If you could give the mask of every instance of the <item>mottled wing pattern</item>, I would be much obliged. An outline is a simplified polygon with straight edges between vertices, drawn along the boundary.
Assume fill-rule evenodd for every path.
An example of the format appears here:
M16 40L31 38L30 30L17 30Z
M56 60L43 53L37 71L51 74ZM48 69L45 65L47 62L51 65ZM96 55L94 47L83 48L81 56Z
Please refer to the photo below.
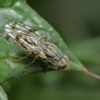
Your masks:
M65 68L68 64L69 66L69 60L68 56L63 54L61 50L46 37L40 32L36 30L32 29L29 27L23 24L14 22L10 22L10 23L5 25L5 30L8 35L18 44L23 48L28 51L35 55L43 60L45 59L45 61L46 61L52 65L54 66L52 68L56 69L59 68Z

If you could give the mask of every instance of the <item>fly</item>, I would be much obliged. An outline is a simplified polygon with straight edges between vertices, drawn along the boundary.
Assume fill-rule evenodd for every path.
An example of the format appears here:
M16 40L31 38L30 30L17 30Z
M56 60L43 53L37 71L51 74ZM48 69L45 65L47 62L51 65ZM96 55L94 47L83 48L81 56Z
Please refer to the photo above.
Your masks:
M29 27L23 24L14 22L11 22L5 25L5 31L8 36L17 44L21 46L20 47L28 51L29 53L29 54L25 56L27 56L31 54L31 55L35 56L35 59L30 63L33 63L34 62L36 58L40 58L41 60L45 61L49 64L52 65L53 70L54 69L62 69L66 67L68 67L69 69L70 65L69 57L63 53L62 52L58 47L54 44L46 37L40 32L36 30L32 29ZM24 56L23 58L25 58ZM29 63L28 65L30 65Z

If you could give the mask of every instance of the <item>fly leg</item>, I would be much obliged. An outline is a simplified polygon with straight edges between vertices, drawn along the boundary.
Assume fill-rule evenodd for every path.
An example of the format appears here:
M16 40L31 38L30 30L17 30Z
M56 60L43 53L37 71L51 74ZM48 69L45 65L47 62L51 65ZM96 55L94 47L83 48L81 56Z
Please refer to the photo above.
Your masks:
M33 53L28 53L27 55L16 60L13 61L16 62L17 62L26 58Z
M35 62L35 61L38 56L36 55L32 62L31 62L20 69L24 69L30 65Z

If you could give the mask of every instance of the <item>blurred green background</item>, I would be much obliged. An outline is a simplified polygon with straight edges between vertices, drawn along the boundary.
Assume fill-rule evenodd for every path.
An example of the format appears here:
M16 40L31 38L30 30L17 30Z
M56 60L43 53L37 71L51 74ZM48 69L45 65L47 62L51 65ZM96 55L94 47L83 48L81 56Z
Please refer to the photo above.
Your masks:
M27 3L34 9L46 20L58 31L65 41L70 49L79 60L91 71L100 75L100 0L27 0ZM36 74L28 76L23 77L18 79L12 80L3 84L3 86L8 96L9 100L90 100L88 99L95 100L100 100L100 81L89 76L88 76L81 72L67 71L61 71L57 72L51 72Z

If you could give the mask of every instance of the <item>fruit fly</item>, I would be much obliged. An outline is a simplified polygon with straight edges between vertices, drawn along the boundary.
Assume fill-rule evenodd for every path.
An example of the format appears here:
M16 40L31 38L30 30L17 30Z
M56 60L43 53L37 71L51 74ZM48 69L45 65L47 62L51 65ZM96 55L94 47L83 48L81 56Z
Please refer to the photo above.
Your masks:
M23 24L15 22L11 22L7 24L6 24L4 29L5 29L6 34L17 44L22 48L29 52L29 54L27 56L31 54L33 56L35 56L35 58L39 58L44 61L45 61L52 66L53 69L62 69L66 67L68 67L69 69L70 65L69 57L63 53L62 52L58 47L54 44L45 36L40 32L34 29L32 29L29 27ZM33 59L33 61L32 64L34 61ZM23 58L25 58L24 56Z

